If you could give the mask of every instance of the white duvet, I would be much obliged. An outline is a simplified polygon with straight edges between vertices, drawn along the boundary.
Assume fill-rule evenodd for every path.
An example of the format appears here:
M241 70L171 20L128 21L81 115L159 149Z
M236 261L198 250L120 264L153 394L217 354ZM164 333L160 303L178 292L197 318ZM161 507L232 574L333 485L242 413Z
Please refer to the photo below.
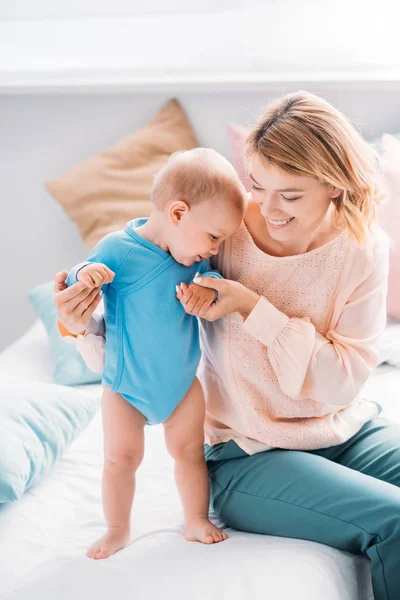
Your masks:
M105 561L93 561L85 556L86 547L104 531L100 492L102 460L102 434L100 411L89 426L71 446L49 476L17 502L0 506L0 600L108 600L112 597L121 600L154 600L158 599L195 600L366 600L372 599L368 559L347 554L317 543L244 533L226 528L230 540L211 546L186 542L183 536L183 523L180 503L173 479L172 462L165 449L162 426L147 428L145 459L138 473L136 496L133 511L133 544ZM45 331L38 321L23 337L0 356L0 379L12 379L51 382L51 359ZM367 386L367 392L384 405L386 415L400 422L400 412L395 405L400 389L400 371L390 367L380 367ZM79 387L87 393L100 394L100 385Z

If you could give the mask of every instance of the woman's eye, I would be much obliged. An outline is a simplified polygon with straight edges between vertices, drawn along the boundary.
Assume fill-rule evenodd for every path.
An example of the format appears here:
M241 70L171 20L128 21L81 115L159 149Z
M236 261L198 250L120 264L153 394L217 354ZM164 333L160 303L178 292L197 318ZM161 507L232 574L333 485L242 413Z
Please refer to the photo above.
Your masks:
M219 238L211 234L210 233L210 237L214 240L218 240Z
M262 188L258 187L253 184L252 183L252 188L250 189L258 191L262 191Z
M290 202L292 202L299 199L299 197L291 198L285 197L287 196L282 195L282 198L287 201Z

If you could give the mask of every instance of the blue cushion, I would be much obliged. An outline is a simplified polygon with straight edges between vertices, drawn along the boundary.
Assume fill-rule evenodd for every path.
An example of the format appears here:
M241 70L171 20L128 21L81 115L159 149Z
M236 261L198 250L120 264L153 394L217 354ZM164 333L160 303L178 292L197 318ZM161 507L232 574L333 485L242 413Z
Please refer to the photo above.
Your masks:
M50 470L76 436L86 427L100 405L100 396L87 395L78 390L54 384L38 383L24 383L18 384L14 382L0 384L0 503L16 500L21 497L26 490L39 482Z
M77 350L73 339L63 339L58 331L57 322L58 317L54 300L54 285L52 281L34 287L29 293L28 296L38 317L42 320L48 333L54 365L54 370L53 374L55 382L64 385L77 385L93 383L99 383L101 380L101 374L92 372L86 365Z

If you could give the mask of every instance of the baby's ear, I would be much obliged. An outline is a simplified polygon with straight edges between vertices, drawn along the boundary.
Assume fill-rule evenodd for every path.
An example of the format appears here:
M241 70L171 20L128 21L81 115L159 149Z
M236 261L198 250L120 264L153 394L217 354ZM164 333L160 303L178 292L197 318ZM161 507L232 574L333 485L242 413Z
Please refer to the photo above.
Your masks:
M183 200L179 200L171 203L168 209L169 216L170 220L173 225L177 226L185 215L189 212L189 207L186 202L182 201Z

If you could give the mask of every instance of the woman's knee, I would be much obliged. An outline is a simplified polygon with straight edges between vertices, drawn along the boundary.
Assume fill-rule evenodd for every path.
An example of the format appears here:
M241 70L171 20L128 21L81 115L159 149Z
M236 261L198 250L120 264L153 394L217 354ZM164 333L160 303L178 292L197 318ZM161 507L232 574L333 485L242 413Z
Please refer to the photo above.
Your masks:
M315 540L352 552L364 552L380 540L391 539L400 548L400 489L392 485L347 469L340 468L327 461L320 462L322 468L320 488L315 473L312 478L306 476L307 456L304 456L302 476L289 469L291 459L297 459L294 454L283 456L276 454L277 468L268 470L266 457L253 457L249 459L232 459L209 468L211 501L215 512L226 524L238 529L281 536ZM285 470L288 481L283 485L282 474ZM261 470L257 468L263 462L265 467ZM326 472L331 469L330 477L326 478Z

